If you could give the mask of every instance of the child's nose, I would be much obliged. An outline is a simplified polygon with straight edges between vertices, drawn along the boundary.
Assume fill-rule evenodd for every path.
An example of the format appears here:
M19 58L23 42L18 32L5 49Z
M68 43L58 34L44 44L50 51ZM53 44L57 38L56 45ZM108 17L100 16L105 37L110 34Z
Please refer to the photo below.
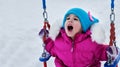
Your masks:
M71 19L70 21L67 22L72 23Z
M69 22L72 23L73 21L73 19L70 19Z

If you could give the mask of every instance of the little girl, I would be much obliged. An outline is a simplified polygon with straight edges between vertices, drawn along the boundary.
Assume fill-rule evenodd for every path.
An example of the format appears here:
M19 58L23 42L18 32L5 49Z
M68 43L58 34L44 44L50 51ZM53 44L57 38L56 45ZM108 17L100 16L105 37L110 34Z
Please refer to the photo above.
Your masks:
M107 45L104 45L101 43L104 38L104 32L102 30L98 29L99 30L101 31L97 32L95 32L101 34L98 36L93 36L96 34L93 32L97 31L97 29L96 27L99 27L97 25L99 21L94 17L89 14L91 13L87 13L83 10L79 8L73 8L69 10L68 10L65 15L63 20L63 24L59 30L59 32L55 38L54 40L52 37L52 36L55 36L50 33L49 37L45 40L46 47L45 45L45 47L48 52L54 57L55 57L55 63L56 67L100 67L101 65L100 61L105 61L109 58L107 57L107 53L106 49L110 46ZM57 31L53 30L55 31L51 33L55 33ZM99 33L100 32L102 33ZM100 39L102 40L99 40Z

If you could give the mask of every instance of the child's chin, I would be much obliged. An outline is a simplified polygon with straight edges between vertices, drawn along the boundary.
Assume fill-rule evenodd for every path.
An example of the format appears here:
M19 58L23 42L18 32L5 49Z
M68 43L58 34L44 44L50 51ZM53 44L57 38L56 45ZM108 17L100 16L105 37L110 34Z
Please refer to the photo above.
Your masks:
M75 35L69 34L67 34L68 37L73 38L74 36Z

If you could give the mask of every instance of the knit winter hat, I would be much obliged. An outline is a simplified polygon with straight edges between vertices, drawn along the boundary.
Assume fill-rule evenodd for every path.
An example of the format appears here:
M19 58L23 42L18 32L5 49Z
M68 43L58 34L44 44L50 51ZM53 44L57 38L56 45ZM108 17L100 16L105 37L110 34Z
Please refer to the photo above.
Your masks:
M64 17L63 22L63 23L62 27L64 28L65 22L68 15L72 14L76 15L79 19L81 23L83 31L84 32L85 32L89 29L92 24L99 22L100 21L92 16L90 17L88 13L86 13L83 9L77 8L73 8L69 10L68 10ZM92 18L92 19L91 20L91 18Z

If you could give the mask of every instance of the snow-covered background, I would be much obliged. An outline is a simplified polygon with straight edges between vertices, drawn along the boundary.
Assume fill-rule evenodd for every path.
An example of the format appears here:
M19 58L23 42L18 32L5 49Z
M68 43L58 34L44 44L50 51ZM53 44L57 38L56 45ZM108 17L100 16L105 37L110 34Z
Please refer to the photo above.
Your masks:
M38 60L42 52L42 42L39 36L38 35L39 31L42 27L43 23L43 19L42 15L43 11L42 6L42 0L0 0L0 67L43 67L43 64ZM47 5L48 19L50 23L51 24L57 20L58 19L62 18L64 14L69 8L74 7L79 7L84 9L87 11L91 11L91 15L92 14L98 18L99 18L100 22L103 23L104 26L103 27L105 28L107 37L106 42L107 44L109 41L109 25L110 23L109 16L111 12L110 6L111 0L47 0ZM116 38L117 46L119 46L120 48L120 35L118 35L120 32L120 24L119 20L120 16L120 0L115 0L115 12L116 16L115 20L116 34ZM48 62L48 66L51 67L55 67L54 64L54 58L51 58ZM119 65L120 67L120 62Z

